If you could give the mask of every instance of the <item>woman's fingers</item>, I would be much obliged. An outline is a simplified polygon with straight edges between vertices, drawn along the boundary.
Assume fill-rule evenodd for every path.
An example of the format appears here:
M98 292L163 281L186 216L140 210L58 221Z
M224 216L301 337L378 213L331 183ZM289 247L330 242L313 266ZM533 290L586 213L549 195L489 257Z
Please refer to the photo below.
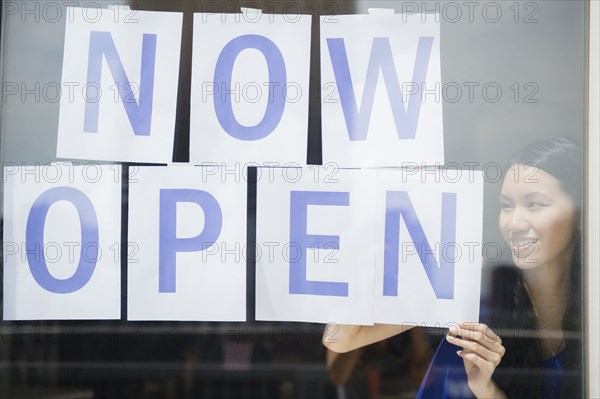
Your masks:
M493 364L476 354L466 350L462 350L457 352L458 355L464 359L469 361L473 363L480 370L484 370L491 376L496 367ZM467 370L467 374L471 373L472 368L471 370Z
M494 352L504 355L504 348L501 339L490 328L483 324L477 323L477 326L473 323L461 323L459 327L454 327L449 330L448 335L451 337L455 337L459 336L464 340L476 342Z
M485 338L488 342L492 342L501 344L501 338L489 327L485 324L481 323L477 323L461 322L458 327L463 331L467 331L471 336L466 337L471 339L480 338Z
M467 340L456 337L451 337L449 334L447 337L448 342L460 347L464 348L467 352L475 354L496 366L500 363L502 356L499 349L495 348L491 349L479 343L479 342Z

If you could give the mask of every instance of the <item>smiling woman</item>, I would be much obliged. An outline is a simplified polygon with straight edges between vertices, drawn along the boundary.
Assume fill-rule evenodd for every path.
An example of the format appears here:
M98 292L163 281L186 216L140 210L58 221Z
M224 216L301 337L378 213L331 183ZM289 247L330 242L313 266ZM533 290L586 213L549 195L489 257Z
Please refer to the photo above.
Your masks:
M582 160L581 149L574 141L562 138L539 140L531 144L513 158L502 188L501 210L499 220L500 229L512 252L514 262L517 267L512 300L508 301L508 311L497 313L511 316L503 320L496 320L497 324L531 330L532 334L524 339L509 337L505 342L507 352L501 369L512 367L522 368L524 372L519 376L500 373L498 380L513 397L537 394L546 397L578 397L581 393L581 280L581 192ZM524 171L526 165L533 165L537 171L532 181L511 178L510 172Z
M497 268L489 309L490 316L488 321L494 330L480 324L461 324L459 329L449 334L448 341L462 349L457 354L462 357L469 388L478 397L543 398L570 398L581 396L581 268L580 253L581 150L574 141L563 138L550 138L535 141L512 158L504 178L500 200L499 228L512 254L515 267Z

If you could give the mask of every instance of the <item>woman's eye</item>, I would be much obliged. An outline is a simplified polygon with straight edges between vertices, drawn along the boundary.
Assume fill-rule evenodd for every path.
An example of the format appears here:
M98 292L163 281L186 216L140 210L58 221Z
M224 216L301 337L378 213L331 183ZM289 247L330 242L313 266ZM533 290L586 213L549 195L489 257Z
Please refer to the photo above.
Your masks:
M501 209L504 210L508 210L512 209L512 205L511 204L506 202L502 202L501 205Z
M536 201L532 201L528 203L528 207L531 208L541 208L545 206L543 203Z

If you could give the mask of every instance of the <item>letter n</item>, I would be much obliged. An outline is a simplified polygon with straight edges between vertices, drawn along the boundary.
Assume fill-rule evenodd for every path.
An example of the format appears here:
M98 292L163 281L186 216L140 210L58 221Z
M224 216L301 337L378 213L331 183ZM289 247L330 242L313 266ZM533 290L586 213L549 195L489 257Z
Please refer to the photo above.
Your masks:
M409 232L412 241L415 245L421 262L432 287L437 298L442 299L454 299L455 255L445 253L439 256L441 262L436 261L422 226L413 207L407 192L401 191L388 191L386 199L385 235L384 272L384 279L383 296L398 296L398 282L400 230L400 217L402 217ZM456 193L442 193L441 248L454 247L456 231Z
M139 85L130 83L116 48L110 32L91 31L90 37L87 84L100 86L102 73L103 57L104 57L117 87L120 99L123 104L135 135L142 136L150 136L151 126L154 86L154 79L156 59L156 50L157 34L143 34L140 81ZM85 133L97 133L99 115L100 101L86 101L85 110L84 129ZM136 101L136 93L140 98Z

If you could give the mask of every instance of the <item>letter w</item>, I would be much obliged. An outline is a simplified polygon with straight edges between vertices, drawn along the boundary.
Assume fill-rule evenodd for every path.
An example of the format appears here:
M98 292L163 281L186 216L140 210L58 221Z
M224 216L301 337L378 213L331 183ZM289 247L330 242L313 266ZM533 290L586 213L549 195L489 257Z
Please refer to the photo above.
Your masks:
M91 31L90 36L87 83L100 87L102 71L102 61L103 55L117 86L120 98L124 105L126 112L135 135L150 136L154 86L154 77L155 71L157 34L143 34L143 41L141 67L141 77L139 87L139 104L136 100L132 85L127 76L118 54L110 32ZM98 133L98 127L99 109L100 105L99 101L87 101L85 107L84 131L88 133Z
M367 139L367 133L371 117L376 88L380 69L383 76L393 115L399 139L415 139L422 98L421 90L416 91L419 95L411 94L406 109L404 105L402 92L397 75L389 40L387 37L374 37L363 92L360 111L358 108L343 37L327 39L328 46L341 103L349 135L350 141L363 141ZM416 59L413 71L412 83L421 88L426 77L433 40L433 37L419 37Z

